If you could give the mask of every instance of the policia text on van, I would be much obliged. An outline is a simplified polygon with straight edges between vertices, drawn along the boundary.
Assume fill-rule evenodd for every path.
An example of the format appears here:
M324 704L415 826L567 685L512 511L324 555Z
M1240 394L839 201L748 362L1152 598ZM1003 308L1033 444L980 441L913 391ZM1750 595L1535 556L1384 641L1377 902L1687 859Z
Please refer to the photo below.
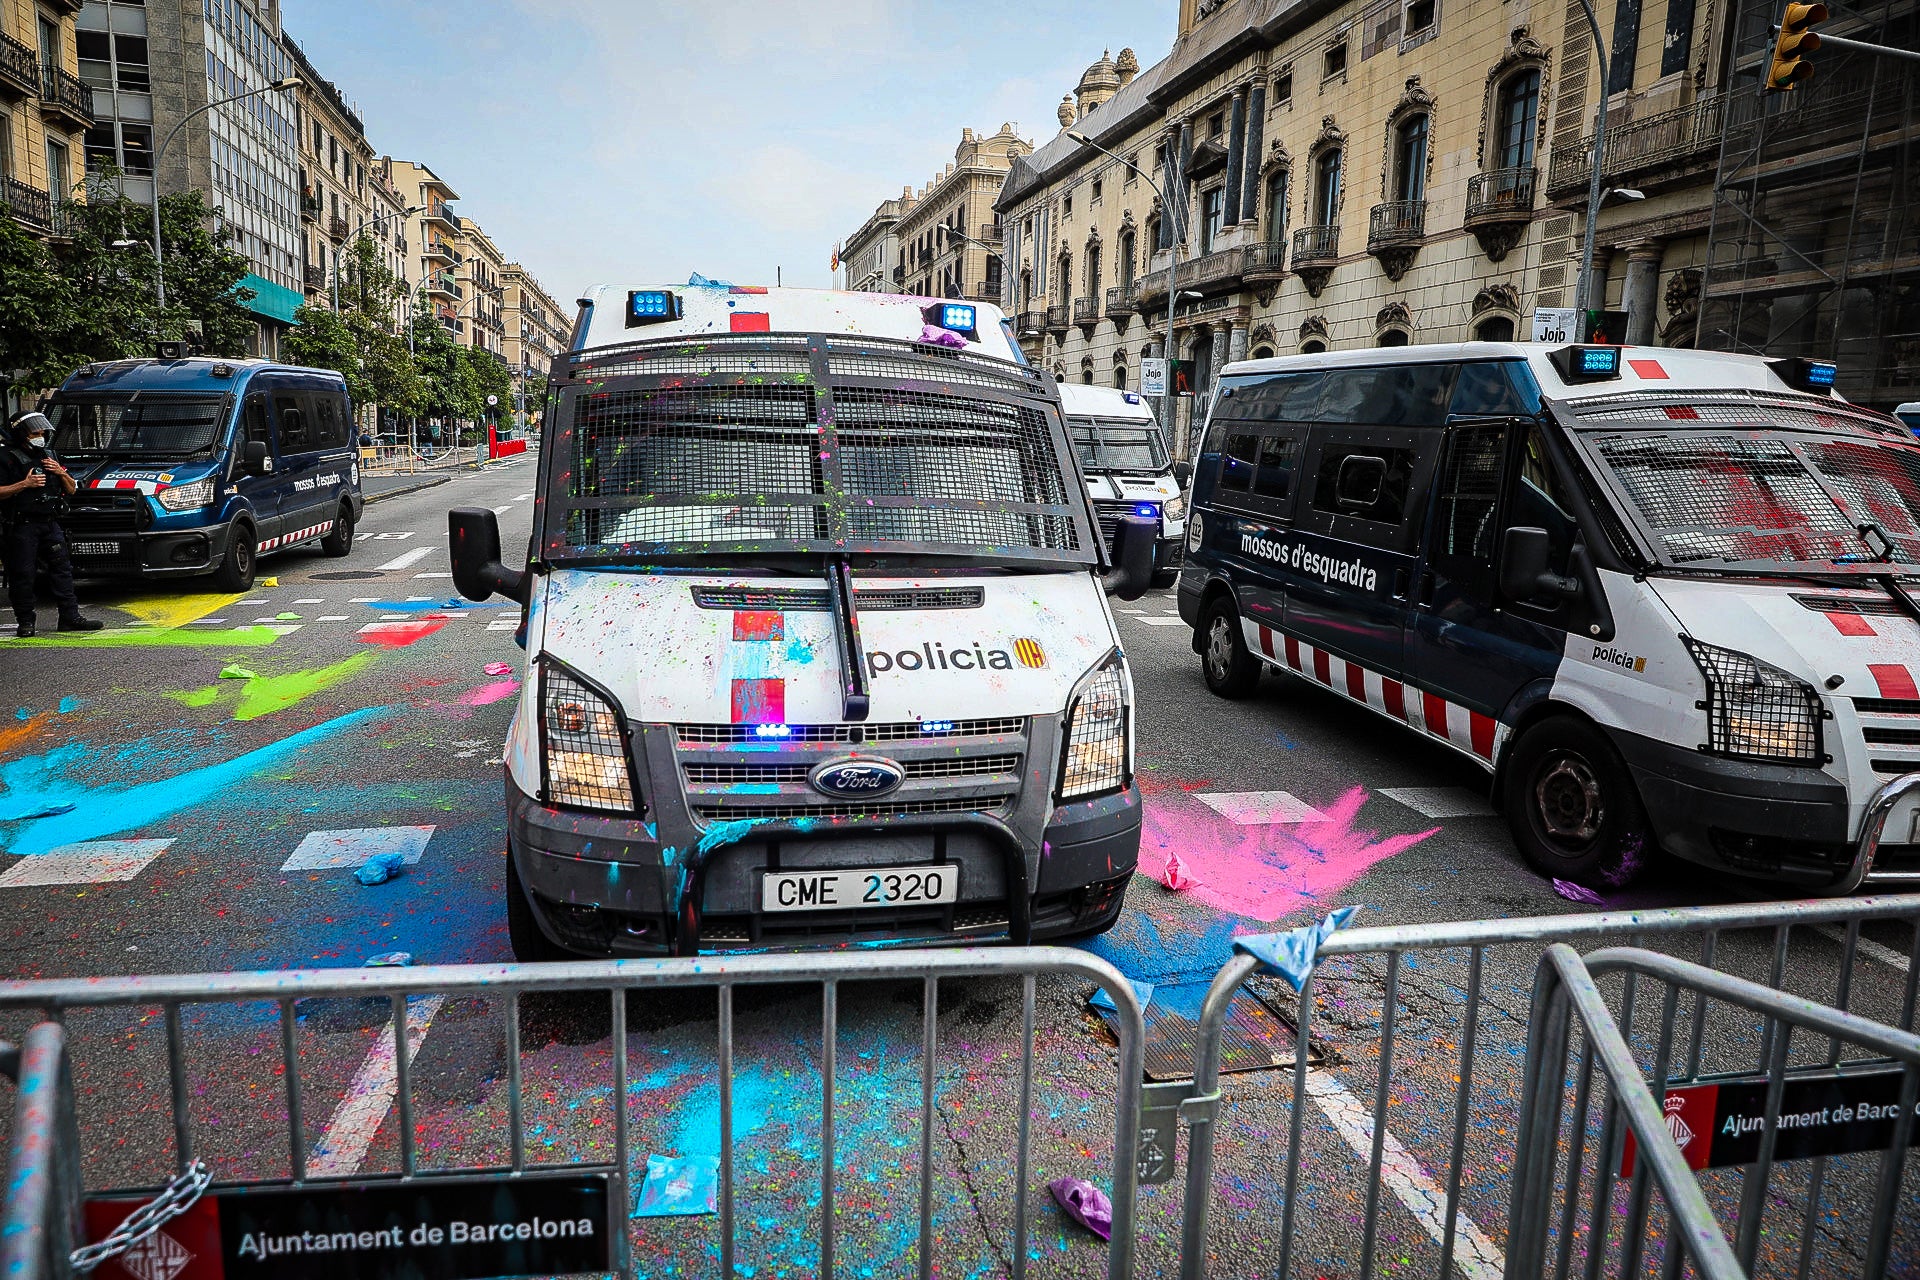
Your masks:
M456 585L471 599L499 591L526 604L529 670L507 746L508 918L516 955L687 953L839 942L1036 940L1099 932L1117 918L1137 855L1141 813L1132 774L1132 684L1102 589L1137 597L1150 581L1155 523L1124 519L1111 573L1051 379L1025 366L993 308L900 296L736 287L697 281L681 289L591 290L568 358L555 369L558 400L542 455L532 552L526 571L503 568L492 513L457 509L451 517Z
M1225 369L1199 458L1179 600L1212 690L1244 697L1266 666L1292 671L1486 766L1522 854L1543 873L1596 885L1622 885L1659 849L1711 866L1844 893L1866 882L1920 882L1920 450L1905 427L1832 394L1832 366L1678 350L1478 344L1337 353L1237 364Z

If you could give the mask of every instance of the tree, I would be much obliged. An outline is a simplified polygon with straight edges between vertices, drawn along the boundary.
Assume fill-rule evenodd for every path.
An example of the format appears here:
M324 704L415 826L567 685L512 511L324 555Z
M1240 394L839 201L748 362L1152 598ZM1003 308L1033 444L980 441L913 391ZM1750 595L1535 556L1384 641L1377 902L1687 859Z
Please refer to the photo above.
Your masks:
M413 365L422 384L418 412L440 417L471 416L467 411L472 399L460 347L433 311L423 302L416 309L412 325Z
M68 328L74 307L72 289L55 269L43 242L29 235L14 222L6 205L0 202L0 390L16 383L27 390L53 385L66 375L56 336Z
M294 327L281 339L282 356L291 363L309 367L336 370L345 376L350 396L358 403L368 399L361 373L362 358L358 338L346 320L323 305L309 302L299 306L294 315Z

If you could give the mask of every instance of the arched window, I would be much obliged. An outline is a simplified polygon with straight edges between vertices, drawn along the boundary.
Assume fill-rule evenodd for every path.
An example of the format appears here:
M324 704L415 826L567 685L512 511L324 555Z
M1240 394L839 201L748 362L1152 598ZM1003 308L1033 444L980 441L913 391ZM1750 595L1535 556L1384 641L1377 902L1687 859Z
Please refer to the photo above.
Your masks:
M1098 298L1101 286L1101 250L1097 244L1091 244L1086 251L1086 297Z
M1323 352L1327 350L1326 342L1314 337L1301 344L1301 352L1309 354Z
M1083 359L1081 367L1081 382L1085 385L1095 385L1095 373L1093 360L1089 357Z
M1394 132L1393 175L1392 187L1394 200L1410 202L1424 201L1424 187L1428 161L1430 118L1426 113L1421 113L1409 117L1398 124Z
M1263 345L1255 348L1251 354L1251 358L1256 360L1273 358L1274 353L1272 348Z
M1117 262L1118 276L1117 283L1123 287L1131 286L1134 278L1136 243L1135 234L1129 229L1120 236Z
M1150 249L1150 253L1161 246L1161 221L1158 215L1147 218L1145 225L1145 232Z
M1538 122L1540 71L1536 68L1526 68L1508 78L1500 87L1495 118L1496 167L1508 169L1531 168L1534 162L1534 145Z
M1070 253L1063 252L1058 262L1057 291L1062 303L1071 302L1072 280L1072 258Z
M1397 347L1409 345L1410 337L1405 330L1397 328L1390 328L1380 333L1375 344L1379 347Z
M1019 292L1015 300L1015 306L1024 306L1032 294L1032 272L1030 268L1022 268L1019 278Z
M1315 226L1334 226L1338 218L1342 164L1342 149L1330 146L1316 157L1314 167L1314 185L1311 210Z
M1280 167L1266 179L1267 220L1266 225L1266 243L1270 245L1284 245L1287 233L1287 210L1289 170Z
M1114 388L1124 390L1128 387L1128 369L1123 356L1116 356L1112 377L1112 384Z
M1474 335L1476 340L1492 342L1509 342L1515 339L1515 327L1513 318L1495 314L1484 319L1475 326Z

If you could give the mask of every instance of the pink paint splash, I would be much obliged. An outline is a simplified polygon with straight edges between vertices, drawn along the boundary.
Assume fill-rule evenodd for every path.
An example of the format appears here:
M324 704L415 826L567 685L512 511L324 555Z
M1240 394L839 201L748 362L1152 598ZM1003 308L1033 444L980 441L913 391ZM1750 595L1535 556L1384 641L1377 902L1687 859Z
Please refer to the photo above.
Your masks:
M1321 910L1377 863L1398 854L1436 833L1440 828L1380 838L1377 832L1354 828L1354 821L1367 797L1365 789L1355 785L1324 811L1324 821L1282 826L1239 826L1186 799L1179 788L1156 788L1146 796L1139 871L1175 888L1222 911L1270 924L1301 910Z
M434 634L445 626L445 620L372 622L359 630L358 635L361 642L388 647L405 647Z
M521 683L517 680L510 679L490 683L471 690L459 698L460 705L472 707L485 706L515 695L519 689Z

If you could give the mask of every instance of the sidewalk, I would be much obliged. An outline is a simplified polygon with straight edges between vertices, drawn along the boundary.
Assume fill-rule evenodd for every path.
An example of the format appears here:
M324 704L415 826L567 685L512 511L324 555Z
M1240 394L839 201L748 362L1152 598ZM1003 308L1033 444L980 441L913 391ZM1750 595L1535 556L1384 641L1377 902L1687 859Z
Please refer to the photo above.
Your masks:
M361 488L366 502L370 503L415 492L449 482L455 473L423 473L363 476L361 480Z

